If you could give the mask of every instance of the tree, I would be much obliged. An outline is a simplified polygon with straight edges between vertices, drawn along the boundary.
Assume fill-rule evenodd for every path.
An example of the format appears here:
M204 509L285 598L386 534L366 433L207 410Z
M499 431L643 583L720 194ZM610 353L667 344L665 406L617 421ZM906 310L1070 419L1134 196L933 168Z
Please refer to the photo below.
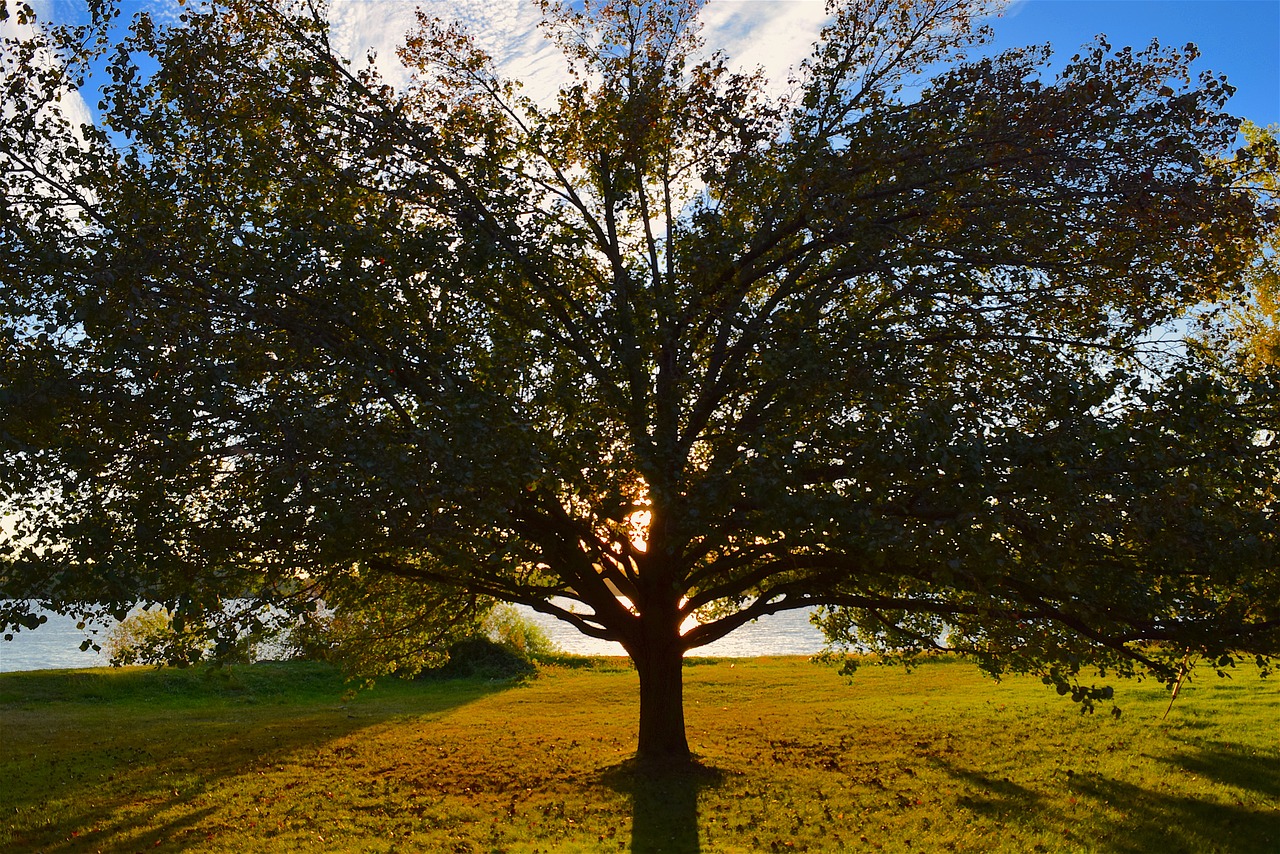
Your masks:
M1237 311L1231 334L1243 344L1242 354L1250 371L1254 372L1280 368L1280 259L1276 256L1280 247L1280 222L1272 220L1269 230L1262 241L1254 264L1245 273L1246 287L1243 294L1243 304ZM1277 140L1280 126L1263 129L1247 121L1242 125L1241 132L1248 144L1233 161L1237 179L1274 202L1280 195L1280 144Z
M832 638L902 653L946 647L975 653L989 669L1035 671L1086 704L1110 690L1081 684L1091 667L1172 678L1184 654L1272 656L1280 645L1275 510L1274 390L1211 349L1182 347L1174 324L1238 284L1266 228L1267 206L1219 158L1236 136L1224 79L1186 77L1193 50L1086 48L1050 79L1047 48L965 58L985 37L964 0L848 0L831 4L831 21L784 97L698 43L698 0L589 2L581 11L547 3L545 32L563 51L570 74L553 105L526 99L458 29L422 17L400 54L415 82L400 93L332 52L322 9L286 0L218 0L165 29L141 15L112 47L109 8L84 29L51 31L51 48L13 51L4 71L3 181L4 500L17 520L3 592L69 610L155 601L196 622L238 595L289 605L317 593L378 608L388 583L401 610L422 590L421 620L447 619L456 600L521 602L625 648L640 672L640 758L686 760L681 656L767 613L817 606ZM74 128L50 105L96 61L108 68L97 127ZM11 626L31 615L10 602Z

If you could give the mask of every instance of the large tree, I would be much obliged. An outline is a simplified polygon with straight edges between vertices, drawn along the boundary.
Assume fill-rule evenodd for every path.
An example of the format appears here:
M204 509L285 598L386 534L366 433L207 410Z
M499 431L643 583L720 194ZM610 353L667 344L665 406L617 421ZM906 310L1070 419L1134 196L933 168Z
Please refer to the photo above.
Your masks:
M1187 79L1193 49L1114 50L1100 39L1051 75L1047 48L982 55L981 9L964 0L843 0L783 95L698 42L699 0L545 5L545 31L567 60L567 80L552 103L527 99L460 30L423 17L400 53L413 81L399 92L333 53L322 8L286 0L215 0L164 29L143 15L114 40L109 7L83 30L50 30L6 49L0 134L3 496L12 523L2 592L64 610L162 601L187 620L245 595L286 604L313 593L433 624L495 599L526 604L624 647L640 672L640 757L687 758L681 695L681 656L767 613L817 606L832 638L881 650L962 649L992 668L1034 671L1088 702L1091 667L1171 676L1184 655L1272 655L1280 648L1280 587L1277 581L1275 391L1207 346L1183 346L1184 325L1242 281L1271 215L1227 156L1239 122L1222 111L1231 87L1215 76ZM91 69L105 77L97 126L72 127L55 103ZM8 603L7 622L32 622L22 603Z

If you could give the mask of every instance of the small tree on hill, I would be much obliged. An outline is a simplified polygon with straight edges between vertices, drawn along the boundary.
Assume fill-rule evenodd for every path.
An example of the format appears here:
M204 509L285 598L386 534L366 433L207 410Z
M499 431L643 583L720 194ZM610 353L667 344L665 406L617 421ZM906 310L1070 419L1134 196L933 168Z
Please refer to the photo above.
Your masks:
M163 602L180 621L246 595L287 605L318 593L378 611L377 592L394 579L397 608L443 624L487 600L524 603L625 648L640 672L640 757L686 759L681 656L771 612L818 606L830 636L894 652L947 647L975 653L990 668L1035 671L1086 701L1102 693L1077 681L1090 667L1171 675L1184 653L1272 655L1280 648L1280 584L1277 580L1275 389L1212 353L1170 340L1175 323L1233 288L1254 257L1269 214L1222 154L1236 136L1223 79L1187 80L1191 50L1114 51L1100 39L1049 77L1043 48L967 60L982 9L962 0L842 0L784 97L699 44L697 0L588 2L582 9L546 4L545 32L563 51L570 73L553 104L532 103L461 32L424 18L401 52L414 83L400 93L333 54L322 9L286 0L216 0L163 29L142 15L114 47L92 26L28 39L5 52L0 136L3 500L16 521L2 591L65 609ZM106 69L98 127L70 128L54 103L94 62ZM10 602L9 623L31 619Z

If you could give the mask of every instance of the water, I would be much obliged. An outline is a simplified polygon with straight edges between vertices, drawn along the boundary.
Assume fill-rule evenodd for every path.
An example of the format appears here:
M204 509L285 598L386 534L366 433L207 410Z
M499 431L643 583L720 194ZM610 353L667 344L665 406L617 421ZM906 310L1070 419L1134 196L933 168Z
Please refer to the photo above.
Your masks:
M777 655L811 655L820 651L824 645L824 639L820 631L808 621L812 610L804 609L767 616L743 626L729 635L715 642L691 651L690 655L712 657L747 657ZM582 634L566 623L538 613L524 606L516 606L520 613L544 629L552 641L565 652L582 655L626 655L620 644L595 639Z
M80 651L80 644L89 637L104 645L108 628L101 625L89 625L83 630L77 628L75 619L46 612L49 621L36 630L23 630L15 634L12 641L0 641L0 672L101 667L108 665L105 655L90 650ZM823 649L824 641L818 629L809 623L810 610L799 610L768 616L745 625L721 640L693 651L691 655L715 657L748 657L774 655L811 655ZM521 614L542 628L563 652L582 655L626 655L620 645L585 636L567 624L523 606L517 606Z
M104 645L107 631L104 625L87 625L84 630L78 629L76 619L48 612L43 612L49 621L35 630L24 629L14 633L13 641L4 641L0 636L0 672L6 672L45 669L69 669L107 666L106 657L92 650L80 651L80 645L87 638Z

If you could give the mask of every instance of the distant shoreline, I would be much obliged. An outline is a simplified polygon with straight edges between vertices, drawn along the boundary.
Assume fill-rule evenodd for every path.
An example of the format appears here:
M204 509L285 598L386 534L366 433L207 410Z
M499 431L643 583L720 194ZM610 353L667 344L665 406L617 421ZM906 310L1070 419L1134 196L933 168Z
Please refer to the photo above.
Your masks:
M37 629L17 631L12 641L0 641L0 672L16 672L103 667L109 665L103 656L90 650L82 651L78 647L87 638L103 643L110 625L88 625L84 631L77 629L73 618L45 611L49 622ZM810 610L799 610L768 616L746 625L721 640L690 652L689 657L742 658L785 655L812 655L822 650L825 642L821 632L809 622ZM625 651L617 644L587 637L568 625L524 606L516 606L522 614L543 629L558 648L568 654L594 656L625 656Z

